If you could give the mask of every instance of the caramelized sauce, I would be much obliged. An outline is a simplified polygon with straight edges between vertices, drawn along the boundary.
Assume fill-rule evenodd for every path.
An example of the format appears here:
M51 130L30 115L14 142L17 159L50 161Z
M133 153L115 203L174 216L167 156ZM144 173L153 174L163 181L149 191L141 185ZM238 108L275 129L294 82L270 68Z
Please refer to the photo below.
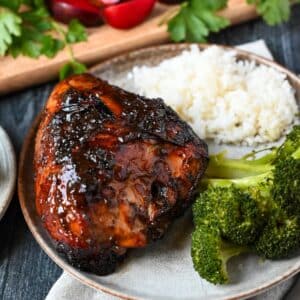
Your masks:
M88 75L79 75L60 83L50 98L37 137L35 158L36 172L36 201L38 211L46 227L53 239L57 241L59 251L66 253L71 261L82 268L94 270L98 273L105 274L113 270L119 257L123 256L127 248L143 247L151 240L160 238L174 217L182 213L190 203L197 183L207 164L207 150L205 145L177 115L159 99L149 100L127 92Z

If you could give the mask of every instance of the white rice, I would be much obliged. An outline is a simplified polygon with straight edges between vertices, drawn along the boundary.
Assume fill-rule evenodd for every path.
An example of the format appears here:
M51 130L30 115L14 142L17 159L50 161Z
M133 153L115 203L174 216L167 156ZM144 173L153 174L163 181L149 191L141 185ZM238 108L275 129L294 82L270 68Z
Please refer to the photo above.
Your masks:
M240 143L246 145L253 145L260 143L272 142L278 140L287 129L295 122L298 109L295 98L295 92L287 80L285 75L269 67L256 65L252 62L242 61L237 61L234 51L225 51L218 47L211 47L201 52L197 46L191 46L190 50L170 59L165 60L157 66L153 67L142 66L136 67L128 74L128 78L133 82L134 88L139 94L152 98L160 97L170 106L185 120L189 123L200 137L206 139L212 139L219 143Z

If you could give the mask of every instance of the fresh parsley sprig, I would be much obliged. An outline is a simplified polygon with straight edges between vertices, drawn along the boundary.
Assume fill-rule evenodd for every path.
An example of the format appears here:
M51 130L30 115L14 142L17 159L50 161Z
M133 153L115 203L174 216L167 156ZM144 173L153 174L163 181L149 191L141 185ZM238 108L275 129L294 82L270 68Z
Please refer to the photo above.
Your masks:
M193 42L205 42L208 35L212 32L217 32L226 27L231 23L226 19L217 15L217 12L225 8L229 0L189 0L182 3L176 13L173 13L171 18L167 21L168 25L168 29L171 39L176 42L186 41ZM294 0L244 0L248 3L256 6L257 11L269 25L276 25L286 21L290 18L291 6L294 2L300 3L300 0L292 1Z
M61 79L72 73L81 73L86 70L86 66L75 60L71 44L82 41L87 40L87 35L84 27L76 20L71 21L67 28L54 20L50 15L43 0L0 0L0 57L9 54L16 57L22 54L33 58L37 58L43 55L50 58L54 57L60 50L66 48L70 56L70 62L61 68L60 75Z
M227 0L191 0L181 4L180 8L178 12L174 17L169 20L168 25L168 30L173 41L178 42L185 40L185 41L198 42L205 42L207 37L210 32L216 32L229 25L229 21L222 17L216 15L217 11L225 7L227 3Z
M248 0L246 1L250 4L254 4L256 7L257 11L270 26L275 25L288 21L291 11L291 5L294 3L300 3L300 0L295 1L293 0Z

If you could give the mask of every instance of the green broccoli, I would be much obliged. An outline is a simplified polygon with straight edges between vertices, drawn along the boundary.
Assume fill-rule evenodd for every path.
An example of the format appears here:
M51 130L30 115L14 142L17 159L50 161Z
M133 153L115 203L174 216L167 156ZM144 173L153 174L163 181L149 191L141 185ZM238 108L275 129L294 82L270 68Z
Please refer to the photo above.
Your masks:
M226 284L229 280L227 269L227 263L229 259L247 250L246 248L240 246L236 246L229 243L225 241L221 238L220 232L217 227L212 227L205 225L198 225L192 235L192 244L191 253L195 270L199 273L199 275L208 281L214 284Z
M254 250L265 258L276 259L287 257L300 247L300 126L295 126L284 142L280 147L270 149L271 151L260 158L256 158L256 153L251 153L240 159L227 159L223 153L211 156L206 178L202 182L202 190L206 189L199 197L193 207L193 213L196 229L193 235L192 254L195 267L199 274L209 281L215 283L224 283L228 277L224 268L224 264L214 265L214 268L205 261L209 258L216 257L222 247L221 241L226 240L234 244L233 249L244 246ZM214 236L207 242L201 241L201 234L204 238ZM205 228L215 228L213 233Z
M193 207L193 214L194 222L197 226L201 224L208 225L213 225L219 229L223 237L232 242L239 245L246 245L252 243L256 238L260 230L263 223L263 215L255 201L251 198L249 194L233 186L228 187L210 187L198 197Z
M277 149L276 154L276 160L280 160L284 161L287 157L288 158L294 153L298 150L299 152L300 150L299 148L300 144L300 125L296 125L298 126L294 126L293 130L288 134L284 143Z
M252 152L240 159L234 159L226 158L226 151L220 153L215 155L210 155L209 164L205 174L209 178L223 178L221 179L229 178L229 179L261 174L268 171L272 168L272 164L275 159L276 155L276 151L272 150L271 152L262 157L258 159L251 160L248 158L254 157L258 152ZM266 149L262 151L266 151L270 149Z
M293 215L295 214L300 215L300 155L300 151L296 151L291 157L284 160L280 160L276 163L276 167L274 170L274 183L272 189L272 196L277 205L283 209L288 215Z
M250 160L244 159L227 159L223 156L219 158L216 164L214 159L209 167L208 177L202 181L204 185L216 187L227 187L233 185L238 188L250 192L254 190L258 190L265 195L264 200L269 199L269 206L277 207L285 211L289 214L300 213L300 138L300 126L295 126L293 130L287 137L286 141L278 148L258 159ZM248 167L250 176L240 176L240 171L246 172ZM259 196L258 203L263 199ZM218 176L212 177L214 174L219 174Z
M285 216L276 216L269 219L267 224L261 234L259 238L255 243L255 248L257 253L268 259L280 259L289 257L292 254L300 247L300 225L299 218L295 216L291 217Z
M221 179L229 178L229 179L246 177L265 173L273 169L275 164L279 161L285 161L285 159L290 158L294 153L294 159L299 159L300 143L300 125L296 125L293 129L287 136L285 142L280 147L268 149L264 149L259 151L249 153L240 159L234 159L226 158L226 151L215 155L211 155L209 165L205 175L209 178L223 178ZM257 154L266 150L271 150L270 152L259 158L255 158Z

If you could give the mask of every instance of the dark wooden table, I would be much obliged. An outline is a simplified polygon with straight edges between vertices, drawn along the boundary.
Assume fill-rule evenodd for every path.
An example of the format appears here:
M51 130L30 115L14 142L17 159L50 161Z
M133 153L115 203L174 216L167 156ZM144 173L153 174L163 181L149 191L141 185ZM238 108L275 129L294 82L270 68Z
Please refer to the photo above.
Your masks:
M24 221L16 193L5 216L0 222L0 299L7 300L27 300L44 299L53 284L62 272L60 268L53 263L36 243ZM260 39L264 39L274 55L276 60L296 73L300 74L300 6L296 6L290 20L287 24L276 27L268 27L260 20L251 22L231 28L211 37L210 41L215 43L235 45ZM55 83L49 83L36 87L30 88L21 92L2 97L0 101L0 125L6 129L12 140L18 156L25 135L34 118L42 108Z

